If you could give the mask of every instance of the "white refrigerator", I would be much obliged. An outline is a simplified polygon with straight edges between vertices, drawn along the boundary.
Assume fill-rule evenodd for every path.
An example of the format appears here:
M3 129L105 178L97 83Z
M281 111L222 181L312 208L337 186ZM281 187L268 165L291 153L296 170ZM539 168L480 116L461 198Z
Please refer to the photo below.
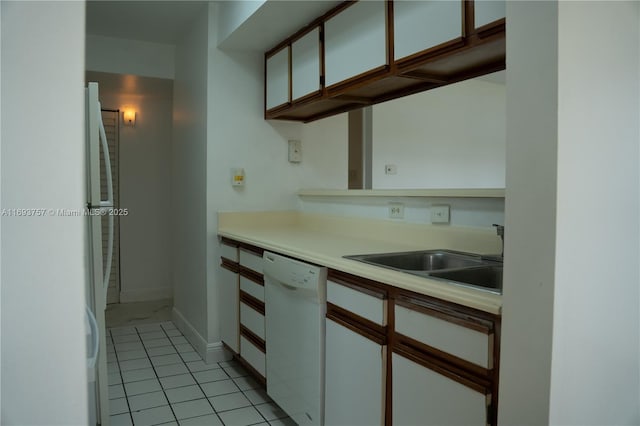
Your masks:
M86 89L86 152L87 156L86 165L87 197L86 212L88 231L88 250L86 254L88 275L87 280L87 358L89 401L89 418L91 426L98 424L105 426L109 424L109 404L105 316L106 298L113 253L114 219L112 212L114 204L111 168L107 140L102 120L97 83L89 83ZM102 150L106 180L106 194L101 194L101 185L100 154ZM108 221L108 236L106 253L103 252L102 220Z

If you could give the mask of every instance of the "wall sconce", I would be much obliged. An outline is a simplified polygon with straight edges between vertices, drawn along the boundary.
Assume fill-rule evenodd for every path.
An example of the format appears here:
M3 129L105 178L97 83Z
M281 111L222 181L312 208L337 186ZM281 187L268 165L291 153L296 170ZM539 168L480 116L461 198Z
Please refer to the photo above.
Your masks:
M124 109L123 110L123 122L125 126L135 126L136 118L136 111L132 109L128 108Z

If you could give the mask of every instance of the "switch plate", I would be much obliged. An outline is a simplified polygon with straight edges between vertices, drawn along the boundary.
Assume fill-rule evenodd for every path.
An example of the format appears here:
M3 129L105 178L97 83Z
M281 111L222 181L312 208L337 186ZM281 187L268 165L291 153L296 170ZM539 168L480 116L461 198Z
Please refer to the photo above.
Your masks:
M403 219L404 217L404 205L401 203L389 203L389 218L396 219Z
M288 161L293 163L297 163L301 162L302 158L301 145L301 140L288 140Z
M432 205L430 209L431 219L431 223L450 223L450 205Z
M393 175L397 174L397 166L393 164L389 164L385 165L385 174L388 175Z

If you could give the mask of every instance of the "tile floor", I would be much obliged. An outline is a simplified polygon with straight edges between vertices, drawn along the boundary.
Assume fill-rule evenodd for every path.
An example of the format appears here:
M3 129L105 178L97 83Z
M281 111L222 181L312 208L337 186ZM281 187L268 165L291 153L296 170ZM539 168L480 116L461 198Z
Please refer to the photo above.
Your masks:
M172 322L112 328L108 329L107 338L111 425L220 425L234 426L257 425L296 425L279 407L271 401L260 384L253 380L239 364L233 361L210 364L205 364L185 338Z

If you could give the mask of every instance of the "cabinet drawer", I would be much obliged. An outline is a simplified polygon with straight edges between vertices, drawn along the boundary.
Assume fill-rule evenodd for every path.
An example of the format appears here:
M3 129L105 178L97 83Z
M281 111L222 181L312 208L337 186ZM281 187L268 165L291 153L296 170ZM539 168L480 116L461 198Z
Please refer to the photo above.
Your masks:
M223 257L234 262L238 262L239 257L238 252L238 247L236 246L232 246L222 243L221 246L221 257Z
M240 289L246 293L250 295L263 302L264 302L264 293L265 291L264 286L257 283L241 275L240 280Z
M382 299L334 282L329 280L327 283L327 301L345 309L380 325L385 325L385 301Z
M242 302L240 304L240 323L256 335L265 341L265 316L255 310L251 307Z
M470 328L465 327L443 319L410 309L404 306L396 305L395 310L395 331L399 333L435 348L485 368L492 368L490 349L490 335Z
M240 336L240 353L242 358L250 365L260 374L264 377L266 376L266 360L265 353L263 352L243 336Z
M263 272L263 261L262 257L256 254L247 251L240 248L239 255L239 263L243 266L252 270L260 274L264 273Z

